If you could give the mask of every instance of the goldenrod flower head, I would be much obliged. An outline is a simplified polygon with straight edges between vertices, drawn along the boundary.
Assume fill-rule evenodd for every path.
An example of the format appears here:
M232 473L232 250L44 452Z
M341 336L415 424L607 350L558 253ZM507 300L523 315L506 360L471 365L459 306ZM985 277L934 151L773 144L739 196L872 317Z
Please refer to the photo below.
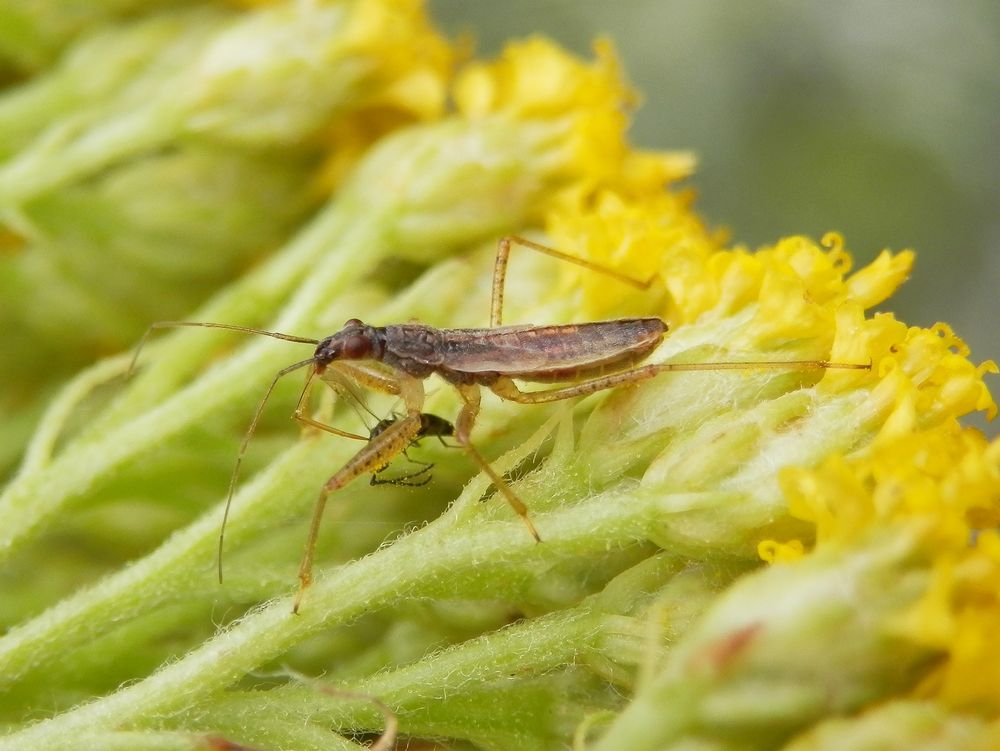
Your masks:
M442 115L454 56L451 47L430 23L422 0L359 0L350 20L345 43L364 58L378 62L370 66L376 71L363 91L359 92L362 106L388 106L412 113L419 119L431 119Z
M972 364L967 347L944 323L927 329L905 326L886 313L865 318L865 310L885 300L906 279L914 261L914 253L884 251L866 267L851 273L852 260L840 236L831 232L818 243L806 237L791 237L752 253L742 248L725 248L691 208L690 195L662 190L631 197L605 189L594 200L556 208L549 214L548 232L559 245L608 265L629 269L638 279L654 275L668 295L659 308L647 306L646 313L657 313L673 327L698 321L718 320L747 310L751 313L750 321L725 343L733 352L786 352L789 357L827 359L838 362L872 363L871 371L828 371L819 388L827 394L868 388L871 417L883 421L883 434L932 425L977 409L994 417L997 407L982 378L997 369L995 363ZM567 268L556 294L574 294L574 301L595 317L617 313L634 292L622 285L611 284L577 268Z
M636 95L633 89L623 81L622 72L609 41L603 40L595 44L596 60L586 65L544 37L533 37L528 40L507 44L498 62L492 64L472 63L463 70L455 88L456 104L461 112L470 117L480 117L499 112L504 112L524 118L562 117L570 104L582 103L607 117L625 107L632 107L636 102Z
M838 234L818 242L795 236L754 252L723 246L691 211L687 196L662 191L630 196L606 190L596 200L554 210L549 217L549 234L587 257L657 278L666 290L666 299L646 298L647 309L673 323L674 337L717 348L726 360L815 358L845 363L872 363L871 370L826 370L815 385L770 402L739 394L738 383L721 394L733 405L714 421L695 386L661 386L662 407L651 396L610 398L591 419L597 441L610 442L600 458L613 464L618 442L613 431L642 435L634 426L654 425L677 433L644 475L649 486L703 492L720 487L746 494L731 501L730 514L745 505L749 513L775 473L788 500L790 515L813 526L819 546L841 561L857 552L860 570L873 546L898 546L887 570L927 577L927 584L881 609L878 628L891 631L913 665L928 651L949 654L938 676L926 679L942 699L960 705L997 701L997 674L989 669L968 681L976 661L1000 662L985 634L996 627L1000 606L995 525L1000 517L1000 442L989 446L978 432L959 428L957 418L978 409L993 417L997 408L983 378L997 369L992 362L974 365L964 344L944 323L928 329L906 326L887 313L866 317L866 309L883 301L906 279L914 260L913 252L881 253L870 265L852 273L852 260ZM589 283L577 270L567 270L556 295L568 295L601 315L614 314L632 293L604 280ZM811 536L760 540L756 553L768 563L797 565L806 559L813 574L827 566L810 552ZM668 514L656 541L667 549L725 537L713 517L677 523ZM858 685L859 692L873 688L881 667ZM980 536L977 547L968 546L975 530ZM596 446L585 436L581 451ZM772 516L769 522L790 529Z
M837 311L837 337L830 352L833 359L868 357L873 364L871 372L850 374L841 379L825 379L820 388L832 392L853 388L869 389L868 408L872 417L881 421L880 438L887 438L948 421L973 411L984 411L990 420L996 415L996 404L983 379L988 374L997 372L996 364L989 360L977 365L968 359L968 349L946 324L939 323L930 328L908 327L889 314L878 314L866 320L857 306L845 306Z
M899 436L877 442L867 451L856 457L831 456L815 469L789 468L782 472L781 481L794 515L815 524L818 544L845 544L872 526L924 520L940 541L950 541L959 549L967 548L970 531L980 525L993 526L1000 511L1000 441L989 445L977 430L961 428L950 420L934 429Z
M599 45L596 59L590 63L575 58L547 40L535 39L507 46L497 61L472 63L459 75L453 89L457 113L422 127L407 128L378 145L353 174L344 194L403 207L411 214L400 242L424 261L439 257L443 249L430 247L436 237L446 245L449 233L465 236L470 225L481 225L482 217L492 218L494 233L484 229L482 235L493 238L510 226L523 226L551 212L573 212L573 207L588 206L614 187L625 195L645 193L687 173L691 160L685 155L643 153L629 150L624 139L627 122L623 109L632 96L607 46ZM415 208L419 206L432 220L425 223ZM655 246L647 239L652 254Z
M455 84L454 99L459 112L470 118L500 116L549 124L558 128L563 150L557 158L564 172L580 181L575 190L630 181L649 185L689 174L694 162L687 154L652 154L632 151L625 139L629 111L636 105L637 95L625 80L610 41L600 40L594 44L595 58L590 64L582 62L541 36L507 45L499 61L489 64L474 62L464 68Z
M447 42L430 24L422 0L358 0L345 31L345 46L362 61L371 60L370 71L364 85L356 93L356 99L348 116L333 120L323 136L331 145L331 150L316 185L326 191L343 181L362 154L374 141L393 130L415 120L432 120L440 117L444 111L454 54Z
M840 305L849 301L868 309L886 298L905 280L914 259L911 251L894 254L884 251L871 265L849 276L852 262L839 235L831 233L819 243L804 237L791 237L752 253L741 247L724 248L722 233L710 231L693 209L691 193L663 191L662 182L656 186L644 185L644 190L606 190L593 200L577 202L549 215L549 234L587 257L634 270L637 275L655 274L669 294L666 306L657 312L672 324L692 322L707 314L716 317L730 315L752 304L757 305L753 323L745 335L745 346L776 346L783 342L820 335L832 342L835 312ZM606 284L591 284L582 299L583 306L595 310L614 308L614 300L605 299L621 291ZM566 270L567 287L584 285L587 277L576 269Z
M952 707L995 717L1000 710L1000 646L997 641L1000 616L1000 541L994 529L980 537L974 549L953 564L940 562L935 570L935 586L929 589L925 608L918 606L909 621L915 639L925 639L947 655L947 659L918 688L918 694L932 697Z
M670 192L657 185L655 189L642 192L638 197L631 197L618 190L604 189L592 196L576 195L575 200L563 202L547 214L547 232L555 245L611 267L627 269L629 274L639 279L655 278L668 280L667 293L673 293L675 284L692 295L699 295L691 275L684 272L694 267L701 268L705 260L717 246L717 240L693 208L693 194L689 192ZM624 314L624 306L635 302L635 291L623 285L613 284L593 273L566 265L560 272L561 282L555 293L563 297L570 296L574 305L592 320ZM646 310L630 312L662 315L670 326L686 320L675 296L671 295L666 305L648 304ZM685 281L693 284L691 288L685 287Z
M1000 709L1000 649L994 636L1000 623L1000 535L995 531L1000 518L1000 440L988 443L979 432L948 423L933 429L880 440L865 454L849 459L833 455L815 469L787 468L780 475L793 514L816 525L817 546L851 546L878 529L891 530L897 538L909 539L928 568L928 584L921 598L886 624L894 633L948 657L923 682L920 692L959 707L995 712Z

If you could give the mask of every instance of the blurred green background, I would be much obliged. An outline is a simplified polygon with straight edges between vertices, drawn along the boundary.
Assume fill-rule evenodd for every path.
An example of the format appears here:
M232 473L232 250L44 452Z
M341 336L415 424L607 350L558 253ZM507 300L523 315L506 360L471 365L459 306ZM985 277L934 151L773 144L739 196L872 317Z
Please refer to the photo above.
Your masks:
M644 147L692 149L700 159L693 183L699 191L701 212L714 224L730 227L734 239L755 247L798 232L818 237L828 230L841 231L860 265L885 248L914 248L919 255L914 273L902 290L882 306L910 324L925 326L945 320L969 343L975 360L1000 359L1000 254L1000 163L1000 2L985 0L952 3L896 0L855 0L839 3L723 0L590 0L534 1L431 0L432 15L449 33L468 32L476 39L478 52L495 55L506 39L541 32L584 54L595 36L605 33L615 41L626 69L645 99L635 119L634 140ZM996 436L1000 425L971 421ZM988 382L994 392L1000 391L1000 378Z

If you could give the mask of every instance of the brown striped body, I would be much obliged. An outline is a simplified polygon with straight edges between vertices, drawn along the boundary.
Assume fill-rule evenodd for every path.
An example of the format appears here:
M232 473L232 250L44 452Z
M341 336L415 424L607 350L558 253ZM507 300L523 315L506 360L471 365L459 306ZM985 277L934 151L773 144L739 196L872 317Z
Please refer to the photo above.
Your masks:
M339 359L374 359L415 378L425 378L435 372L452 383L490 385L503 376L527 381L546 383L592 377L626 368L645 358L661 341L668 327L659 318L633 318L589 323L545 326L516 326L476 329L440 329L416 323L374 327L352 320L338 333L320 342L315 355L317 363L322 366Z

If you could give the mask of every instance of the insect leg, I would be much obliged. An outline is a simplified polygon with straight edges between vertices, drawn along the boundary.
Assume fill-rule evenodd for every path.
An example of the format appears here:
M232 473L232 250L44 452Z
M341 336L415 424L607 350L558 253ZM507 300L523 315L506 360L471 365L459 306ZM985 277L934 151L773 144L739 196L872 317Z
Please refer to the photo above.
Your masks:
M515 245L531 249L558 259L573 263L596 272L605 274L619 281L643 290L648 289L656 275L644 280L637 279L611 267L569 254L519 236L510 235L502 238L498 243L492 286L491 327L501 326L505 278L511 247Z
M407 450L403 450L402 454L406 461L412 464L421 466L420 468L408 473L389 479L381 479L376 476L383 474L385 468L379 470L372 476L372 485L389 483L394 484L417 486L423 485L430 481L430 475L419 482L413 483L401 482L419 477L426 474L434 467L434 463L415 460L410 457ZM411 443L411 447L419 444L420 434Z
M219 536L217 558L218 579L221 585L223 579L222 562L225 530L242 462L248 446L272 392L280 379L293 371L315 364L315 358L310 358L284 368L276 373L256 409L250 424L241 442L230 478Z
M366 367L358 364L341 361L337 361L329 366L327 371L335 371L348 377L360 385L382 393L397 395L402 393L400 382L401 374L387 372L371 367ZM416 411L420 412L419 405ZM421 406L423 400L421 396Z
M766 361L691 363L672 363L650 364L558 388L529 392L521 391L509 376L500 378L489 387L501 398L524 404L542 403L573 398L620 386L638 383L666 372L689 371L744 370L819 370L834 369L869 370L872 364L837 363L821 360L799 360L795 361Z
M410 487L417 487L425 485L431 480L431 476L427 474L435 466L431 463L427 463L421 469L392 478L382 478L381 474L385 471L385 467L377 470L371 475L370 484L373 486L389 484ZM427 475L420 480L414 479L425 475Z
M293 419L304 425L316 428L338 436L364 441L368 440L366 437L338 429L326 423L311 418L307 414L312 383L316 375L316 370L311 370L292 416Z
M381 479L386 467L379 468L372 474L371 485L392 484L410 486L418 486L426 484L431 479L429 475L424 479L418 482L405 482L428 473L434 467L433 463L413 459L409 456L408 451L404 450L403 455L410 463L423 466L419 470L391 479ZM421 427L420 431L410 446L419 445L420 439L429 435L434 435L444 447L449 447L442 437L446 435L453 435L455 431L454 425L450 422L433 414L420 413ZM382 420L371 430L369 439L373 439L400 418L395 414L392 418Z
M344 487L359 476L369 473L386 464L408 447L413 438L419 433L421 422L419 414L411 414L394 423L363 447L337 472L326 481L315 504L306 543L298 574L300 586L293 603L293 612L297 613L304 595L311 583L314 554L320 526L328 497L334 492Z
M464 402L456 422L455 439L470 455L517 514L537 542L541 542L541 538L529 516L527 507L517 496L506 481L499 475L473 445L470 440L469 436L480 406L480 387L473 385L456 386Z

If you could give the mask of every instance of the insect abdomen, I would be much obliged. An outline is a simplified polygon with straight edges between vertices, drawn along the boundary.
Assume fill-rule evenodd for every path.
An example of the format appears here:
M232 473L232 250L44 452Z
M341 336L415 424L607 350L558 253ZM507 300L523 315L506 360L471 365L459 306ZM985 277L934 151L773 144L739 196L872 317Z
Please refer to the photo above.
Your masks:
M666 331L666 324L658 318L622 319L590 323L536 327L518 326L489 329L455 329L442 331L442 344L446 353L441 364L454 374L468 374L470 380L480 380L475 376L480 373L488 378L503 375L538 382L565 380L594 373L611 371L641 360L658 345Z

